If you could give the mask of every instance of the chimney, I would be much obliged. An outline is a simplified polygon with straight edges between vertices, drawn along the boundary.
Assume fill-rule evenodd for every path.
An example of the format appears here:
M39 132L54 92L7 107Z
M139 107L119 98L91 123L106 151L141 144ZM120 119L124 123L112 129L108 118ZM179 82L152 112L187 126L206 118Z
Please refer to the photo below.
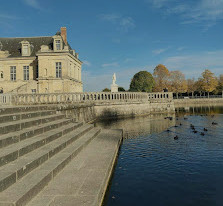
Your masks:
M61 35L66 45L67 45L67 32L66 27L61 27Z

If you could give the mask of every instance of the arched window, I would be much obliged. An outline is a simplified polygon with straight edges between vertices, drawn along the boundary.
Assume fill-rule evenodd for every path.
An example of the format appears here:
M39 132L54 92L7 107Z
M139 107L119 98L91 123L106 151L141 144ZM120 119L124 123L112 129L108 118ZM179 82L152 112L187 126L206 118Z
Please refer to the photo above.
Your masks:
M3 71L1 71L1 75L0 73L1 78L4 78Z

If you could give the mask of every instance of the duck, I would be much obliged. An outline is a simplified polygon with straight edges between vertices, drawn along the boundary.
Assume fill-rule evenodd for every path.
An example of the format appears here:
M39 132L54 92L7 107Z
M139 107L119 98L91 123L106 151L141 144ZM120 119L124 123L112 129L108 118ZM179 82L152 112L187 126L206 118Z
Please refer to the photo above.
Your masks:
M192 132L196 134L198 132L195 130Z
M202 132L199 134L202 136L206 135Z
M194 130L195 130L195 128L192 124L191 129Z
M178 140L180 138L176 135L174 138L174 140Z
M207 131L209 130L205 128L202 130Z
M218 125L218 123L216 122L212 122L212 125Z
M178 124L181 126L182 126L182 123Z

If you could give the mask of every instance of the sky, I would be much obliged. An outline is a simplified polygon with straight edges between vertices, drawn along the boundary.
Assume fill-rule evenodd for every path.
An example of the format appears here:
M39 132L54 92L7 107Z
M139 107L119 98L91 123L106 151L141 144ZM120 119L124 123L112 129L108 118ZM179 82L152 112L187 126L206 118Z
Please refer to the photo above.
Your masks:
M126 89L129 89L130 82L135 73L144 70L152 73L157 64L164 64L170 71L179 70L183 72L187 78L198 78L205 69L209 69L217 75L223 74L223 0L107 0L8 0L6 1L0 0L0 37L20 37L43 36L52 36L63 26L67 27L68 42L79 54L79 58L83 62L82 73L82 78L84 86L84 91L99 91L111 85L113 73L116 73L117 81L116 83Z

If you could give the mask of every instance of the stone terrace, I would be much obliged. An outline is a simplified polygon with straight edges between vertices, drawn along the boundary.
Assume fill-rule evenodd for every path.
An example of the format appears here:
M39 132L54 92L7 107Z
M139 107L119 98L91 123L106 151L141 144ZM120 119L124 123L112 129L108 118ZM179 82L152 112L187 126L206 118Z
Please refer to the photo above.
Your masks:
M50 110L47 106L30 106L28 107L9 107L0 109L0 201L0 205L6 206L11 205L70 205L70 203L65 201L71 200L72 205L85 205L85 200L93 201L95 205L99 205L102 201L116 156L122 137L122 131L104 131L89 124L78 122L74 119L68 119L62 114L58 113L54 110ZM69 198L65 197L62 191L66 191ZM64 186L60 183L64 180ZM44 195L49 194L49 196Z

